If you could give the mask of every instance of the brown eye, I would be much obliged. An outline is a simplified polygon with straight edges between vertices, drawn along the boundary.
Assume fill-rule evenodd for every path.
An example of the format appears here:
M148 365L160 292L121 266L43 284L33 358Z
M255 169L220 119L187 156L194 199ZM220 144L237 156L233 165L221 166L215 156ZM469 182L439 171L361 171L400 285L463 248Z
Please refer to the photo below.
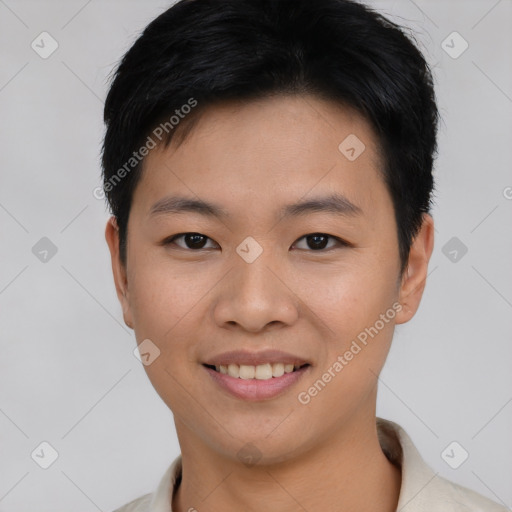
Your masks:
M300 241L305 239L307 247L298 247L302 250L307 250L320 251L325 249L329 250L337 246L347 246L348 244L342 240L337 237L330 235L322 233L315 233L307 235L298 240ZM334 246L327 247L329 239L335 241ZM298 242L294 245L296 246Z
M206 247L206 242L211 239L203 234L197 233L184 233L175 235L165 241L163 245L169 245L174 244L183 249L189 249L196 250L212 248L213 247ZM185 245L178 244L174 241L182 239Z

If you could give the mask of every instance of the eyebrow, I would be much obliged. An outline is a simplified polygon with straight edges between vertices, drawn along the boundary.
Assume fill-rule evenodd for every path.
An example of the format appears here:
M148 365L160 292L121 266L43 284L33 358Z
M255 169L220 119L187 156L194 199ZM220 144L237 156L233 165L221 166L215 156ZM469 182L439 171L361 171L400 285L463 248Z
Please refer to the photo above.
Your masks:
M326 196L320 197L298 202L284 206L279 213L281 218L285 218L303 216L312 213L323 212L347 217L361 215L363 212L361 208L353 203L346 197L337 193ZM230 215L225 209L218 205L203 200L191 198L183 196L167 196L157 201L151 208L149 212L149 217L153 217L163 215L187 213L194 213L213 218L222 219L229 219Z

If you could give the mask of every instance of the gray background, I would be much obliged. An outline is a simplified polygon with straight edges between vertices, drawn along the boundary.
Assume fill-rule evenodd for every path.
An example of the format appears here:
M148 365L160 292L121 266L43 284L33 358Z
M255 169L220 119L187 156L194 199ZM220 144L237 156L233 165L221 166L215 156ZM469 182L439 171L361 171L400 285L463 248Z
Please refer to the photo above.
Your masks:
M92 191L100 185L99 151L103 133L102 110L109 72L146 24L170 4L162 1L44 1L0 0L0 131L1 176L0 199L0 510L22 512L107 511L155 488L165 469L179 452L171 414L151 386L140 362L134 356L135 336L123 323L113 283L104 232L108 213L103 202L95 198ZM511 234L512 190L512 68L511 51L512 1L438 1L402 0L369 2L395 20L412 28L434 71L442 118L436 174L436 244L430 266L430 275L420 310L410 323L397 328L394 343L380 382L378 414L402 424L426 460L437 473L512 507L512 374L510 367L512 352L512 238ZM470 454L458 469L452 469L440 454L454 440ZM59 453L56 462L43 470L30 455L45 440ZM58 49L44 60L30 45L45 30L58 42ZM457 59L447 54L442 42L456 30L470 45ZM31 250L45 236L58 248L43 263ZM454 53L462 50L462 40L450 38L446 42ZM469 250L463 256L461 243Z

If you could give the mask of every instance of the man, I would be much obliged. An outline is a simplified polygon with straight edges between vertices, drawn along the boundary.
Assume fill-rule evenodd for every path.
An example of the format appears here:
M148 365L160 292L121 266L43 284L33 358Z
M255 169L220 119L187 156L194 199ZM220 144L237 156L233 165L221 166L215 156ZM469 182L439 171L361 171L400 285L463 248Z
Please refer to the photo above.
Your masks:
M430 211L438 115L430 71L421 53L397 26L362 4L347 0L181 0L151 23L124 57L116 73L105 104L104 188L113 214L106 227L116 288L126 324L134 330L150 381L174 415L181 452L154 491L117 510L124 512L267 510L276 511L504 511L503 507L472 491L433 475L400 425L376 417L377 380L389 350L395 325L410 321L420 304L433 245L433 222Z

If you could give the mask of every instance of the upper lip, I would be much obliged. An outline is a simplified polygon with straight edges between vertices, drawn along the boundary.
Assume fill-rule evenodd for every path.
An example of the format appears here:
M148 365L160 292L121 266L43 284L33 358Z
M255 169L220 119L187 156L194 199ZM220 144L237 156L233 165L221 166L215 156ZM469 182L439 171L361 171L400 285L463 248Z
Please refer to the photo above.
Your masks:
M255 352L251 352L240 350L236 350L234 351L227 352L211 357L203 364L215 366L234 364L242 365L255 366L266 364L278 363L299 365L310 364L306 360L298 356L278 350L266 350Z

